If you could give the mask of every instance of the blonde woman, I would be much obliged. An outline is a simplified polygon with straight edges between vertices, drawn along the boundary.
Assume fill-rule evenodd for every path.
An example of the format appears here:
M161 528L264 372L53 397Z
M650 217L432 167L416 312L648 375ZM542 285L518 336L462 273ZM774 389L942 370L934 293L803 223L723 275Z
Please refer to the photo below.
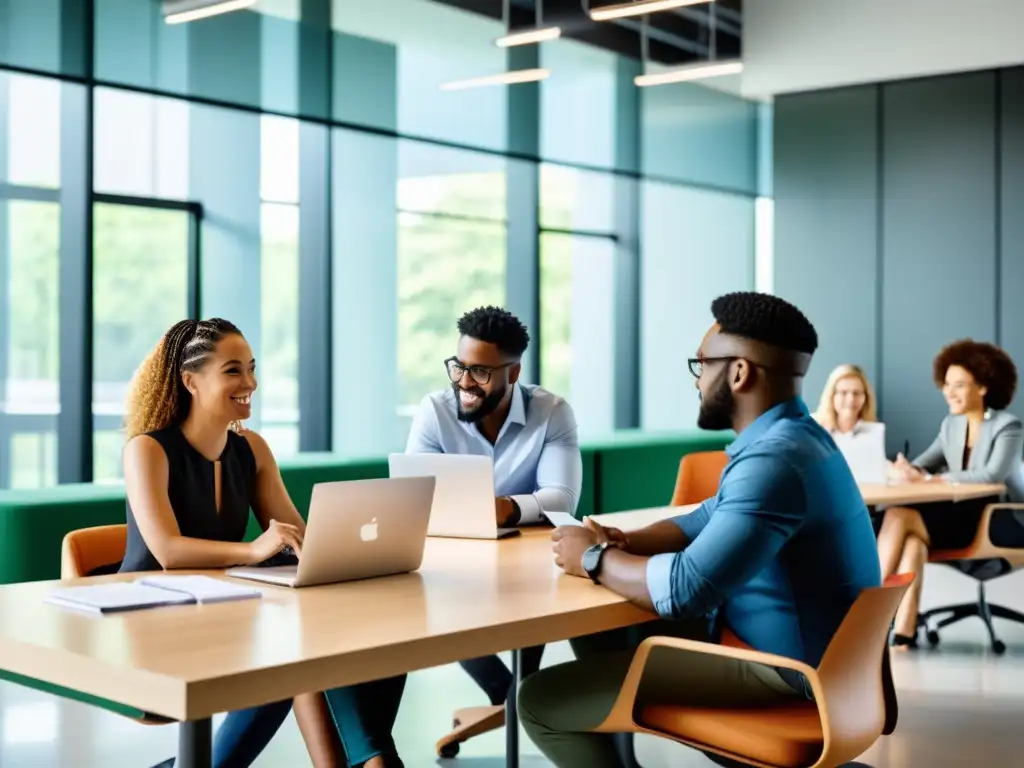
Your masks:
M224 319L181 321L171 328L139 369L131 386L126 423L128 441L124 452L128 537L121 572L181 569L210 569L257 564L277 556L300 553L306 525L290 499L271 451L264 439L253 431L239 431L238 423L250 416L252 396L257 386L253 353L238 328ZM321 768L343 765L384 768L402 765L390 735L406 680L400 677L295 697L295 714L314 765ZM278 730L294 703L289 699L229 713L213 739L214 768L244 768L252 763ZM264 532L252 542L243 542L251 508Z
M850 364L844 364L835 368L828 378L814 417L833 437L842 450L842 441L847 441L872 428L878 422L875 394L866 376L860 367Z

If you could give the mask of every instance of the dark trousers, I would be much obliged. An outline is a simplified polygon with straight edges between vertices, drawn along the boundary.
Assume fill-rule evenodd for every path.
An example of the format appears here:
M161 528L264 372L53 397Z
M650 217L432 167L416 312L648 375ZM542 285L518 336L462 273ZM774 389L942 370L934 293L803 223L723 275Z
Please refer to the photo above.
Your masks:
M505 702L511 690L513 681L511 672L496 654L459 662L462 667L485 693L489 697L491 704L496 706ZM522 649L522 665L521 674L524 679L539 670L544 649L543 645Z

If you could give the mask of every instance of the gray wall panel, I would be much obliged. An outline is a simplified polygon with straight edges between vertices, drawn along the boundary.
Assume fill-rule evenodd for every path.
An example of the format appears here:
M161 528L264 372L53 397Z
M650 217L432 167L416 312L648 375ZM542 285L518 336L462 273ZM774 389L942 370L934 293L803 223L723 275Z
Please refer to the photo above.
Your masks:
M1024 286L1024 69L1014 69L1001 72L1001 155L1000 176L1001 180L1000 307L1000 342L1019 366L1024 366L1024 301L1020 292ZM1011 408L1019 415L1024 414L1024 397L1018 396Z
M909 439L913 455L924 449L935 435L947 408L931 383L931 360L943 345L962 336L991 341L996 338L996 75L988 72L886 85L883 91L883 177L882 194L883 292L882 395L890 452Z
M834 91L779 97L774 106L775 264L775 293L798 305L816 325L821 345L805 383L804 394L813 410L830 370L842 362L861 364L873 379L877 377L877 318L876 283L878 271L877 189L878 185L877 90L873 85Z

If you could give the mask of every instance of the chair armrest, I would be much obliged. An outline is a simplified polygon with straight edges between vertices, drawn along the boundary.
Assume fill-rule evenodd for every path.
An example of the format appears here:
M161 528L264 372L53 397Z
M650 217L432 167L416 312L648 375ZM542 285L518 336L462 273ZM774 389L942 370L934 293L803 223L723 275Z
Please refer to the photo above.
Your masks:
M664 636L658 636L645 639L637 649L614 705L606 719L594 731L599 732L619 732L636 730L633 712L639 687L651 652L654 648L662 647L688 652L734 659L779 668L789 669L801 674L807 679L815 698L820 701L824 701L824 694L816 670L804 663L790 658L749 649L724 646L711 643Z
M928 560L935 562L944 562L960 560L981 559L988 557L998 557L1004 548L995 546L992 542L990 536L991 521L994 513L1001 510L1024 511L1024 504L1018 503L991 503L985 507L980 517L978 527L973 541L967 547L954 550L934 550Z

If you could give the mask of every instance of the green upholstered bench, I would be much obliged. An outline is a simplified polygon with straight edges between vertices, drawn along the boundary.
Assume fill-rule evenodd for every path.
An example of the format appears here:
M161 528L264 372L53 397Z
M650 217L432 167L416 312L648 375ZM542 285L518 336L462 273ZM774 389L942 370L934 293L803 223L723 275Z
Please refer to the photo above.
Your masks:
M0 491L0 584L59 578L61 542L67 532L80 528L120 523L125 521L125 493L122 485L71 484L40 490ZM721 449L732 440L731 433L711 433L692 431L656 434L627 430L597 441L585 441L582 446L583 484L577 516L667 504L670 499L681 457L690 452ZM305 516L314 484L321 482L387 477L388 467L386 457L348 458L329 453L308 453L280 461L283 480L296 507ZM248 530L250 537L259 532L253 519Z
M670 504L681 458L689 453L722 450L734 440L733 432L708 432L694 429L683 431L659 433L636 430L621 430L604 439L588 441L587 448L595 453L596 465L594 469L595 495L594 512L607 513L661 506Z

